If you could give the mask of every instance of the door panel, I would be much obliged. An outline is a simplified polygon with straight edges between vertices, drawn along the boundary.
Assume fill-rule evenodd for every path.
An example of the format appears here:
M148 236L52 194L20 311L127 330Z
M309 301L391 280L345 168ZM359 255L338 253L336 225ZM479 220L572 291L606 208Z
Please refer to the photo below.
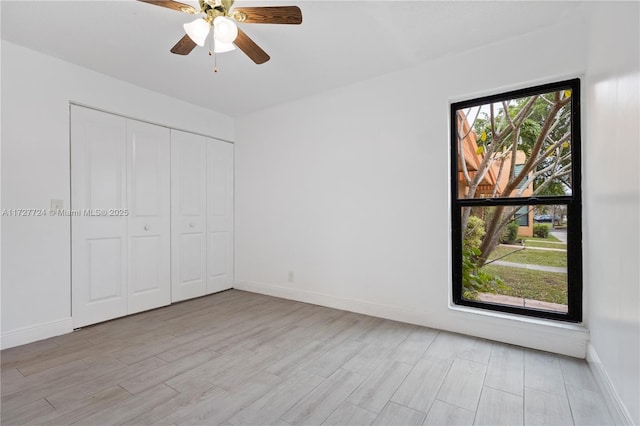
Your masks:
M216 256L209 256L208 272L209 278L218 278L230 273L227 269L227 249L229 245L229 239L228 232L209 232L209 244L208 246Z
M169 129L133 120L127 120L128 182L128 205L129 271L128 278L129 314L170 304L170 143Z
M126 217L105 215L101 212L105 209L123 209L126 204L126 123L124 118L72 105L71 113L71 207L76 214L72 216L72 315L75 328L117 317L127 315L127 266Z
M161 280L161 268L158 267L158 260L162 255L162 238L157 236L145 236L141 237L135 237L131 239L130 254L137 261L131 265L131 277L130 294L139 295L148 292L153 292L157 290L158 284Z
M121 298L127 295L122 293L122 288L119 284L123 269L122 259L123 255L122 250L123 245L122 238L103 238L87 239L87 252L89 264L88 291L88 304L102 303Z
M203 247L205 246L203 236L198 234L184 234L180 236L180 261L181 267L179 271L180 273L180 282L183 284L188 284L190 285L197 282L203 283L205 278L202 267Z
M162 216L164 191L163 184L165 184L161 176L164 163L167 159L163 157L166 153L153 134L142 134L139 130L132 135L135 138L132 153L132 160L134 165L130 179L131 179L132 197L130 205L131 209L136 212L138 217L145 216L155 217ZM165 135L158 135L162 138Z
M178 301L206 295L206 159L206 141L204 137L189 133L171 130L172 202L172 301Z
M208 259L207 278L207 294L231 288L233 287L233 144L209 139L207 146L207 228L208 238L207 255Z

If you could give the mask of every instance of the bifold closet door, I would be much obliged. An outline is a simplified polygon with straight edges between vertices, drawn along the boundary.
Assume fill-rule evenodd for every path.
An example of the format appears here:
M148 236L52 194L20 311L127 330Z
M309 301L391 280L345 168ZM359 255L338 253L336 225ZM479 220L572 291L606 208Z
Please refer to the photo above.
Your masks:
M133 120L127 120L128 208L127 224L128 232L128 314L134 313L170 304L171 300L171 284L170 269L171 265L170 216L171 208L170 193L170 129Z
M75 328L170 304L170 133L168 129L81 107L72 106L71 115L72 261L72 315Z
M209 139L207 146L207 294L228 289L233 287L233 244L234 240L233 233L234 184L233 180L234 174L233 165L234 145L230 143Z
M72 301L74 328L125 315L128 311L127 294L127 217L123 215L108 215L110 209L126 209L126 135L126 122L124 118L79 107L71 106L71 171L72 187L71 206L73 214L72 223Z
M171 298L173 302L201 296L207 294L206 273L206 199L207 169L207 141L205 137L172 129L171 133L172 207L172 290Z

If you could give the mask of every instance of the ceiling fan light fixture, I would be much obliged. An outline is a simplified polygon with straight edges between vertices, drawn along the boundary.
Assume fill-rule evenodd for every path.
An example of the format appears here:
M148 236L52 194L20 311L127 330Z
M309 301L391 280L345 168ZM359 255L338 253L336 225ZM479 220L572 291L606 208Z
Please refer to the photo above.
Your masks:
M191 22L183 25L185 31L188 36L199 46L204 46L204 44L211 28L210 24L206 20L199 18Z
M236 48L234 44L230 43L224 43L219 41L215 41L214 48L214 52L217 53L223 53L235 50Z
M219 16L214 19L213 23L214 31L214 37L216 42L226 44L231 44L236 38L238 34L238 29L235 23L231 20L223 16Z

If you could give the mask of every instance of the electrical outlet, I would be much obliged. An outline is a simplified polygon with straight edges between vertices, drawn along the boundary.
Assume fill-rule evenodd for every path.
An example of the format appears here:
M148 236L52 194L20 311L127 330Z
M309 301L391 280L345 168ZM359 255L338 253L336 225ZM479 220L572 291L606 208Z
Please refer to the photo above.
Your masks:
M63 208L63 200L57 199L51 199L50 205L50 209L55 210L62 210Z
M289 283L293 283L294 281L294 273L293 271L289 271L288 274L288 281Z

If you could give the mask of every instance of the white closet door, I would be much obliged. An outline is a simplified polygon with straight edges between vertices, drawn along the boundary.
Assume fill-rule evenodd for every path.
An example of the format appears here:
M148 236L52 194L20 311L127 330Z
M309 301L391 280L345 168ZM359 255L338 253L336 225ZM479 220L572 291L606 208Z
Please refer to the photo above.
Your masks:
M207 158L206 141L204 137L189 133L171 130L172 208L172 272L172 280L171 298L173 302L206 295L207 291L206 276L206 200Z
M128 233L129 239L128 278L129 314L169 304L171 300L170 269L170 133L169 129L132 120L127 120L127 133L126 137L128 156Z
M207 148L207 265L207 294L231 288L233 287L233 146L229 143L208 139Z
M72 105L71 114L71 151L72 209L77 216L72 216L72 314L75 328L127 314L127 265L126 216L108 216L109 210L126 208L126 122L123 118Z

